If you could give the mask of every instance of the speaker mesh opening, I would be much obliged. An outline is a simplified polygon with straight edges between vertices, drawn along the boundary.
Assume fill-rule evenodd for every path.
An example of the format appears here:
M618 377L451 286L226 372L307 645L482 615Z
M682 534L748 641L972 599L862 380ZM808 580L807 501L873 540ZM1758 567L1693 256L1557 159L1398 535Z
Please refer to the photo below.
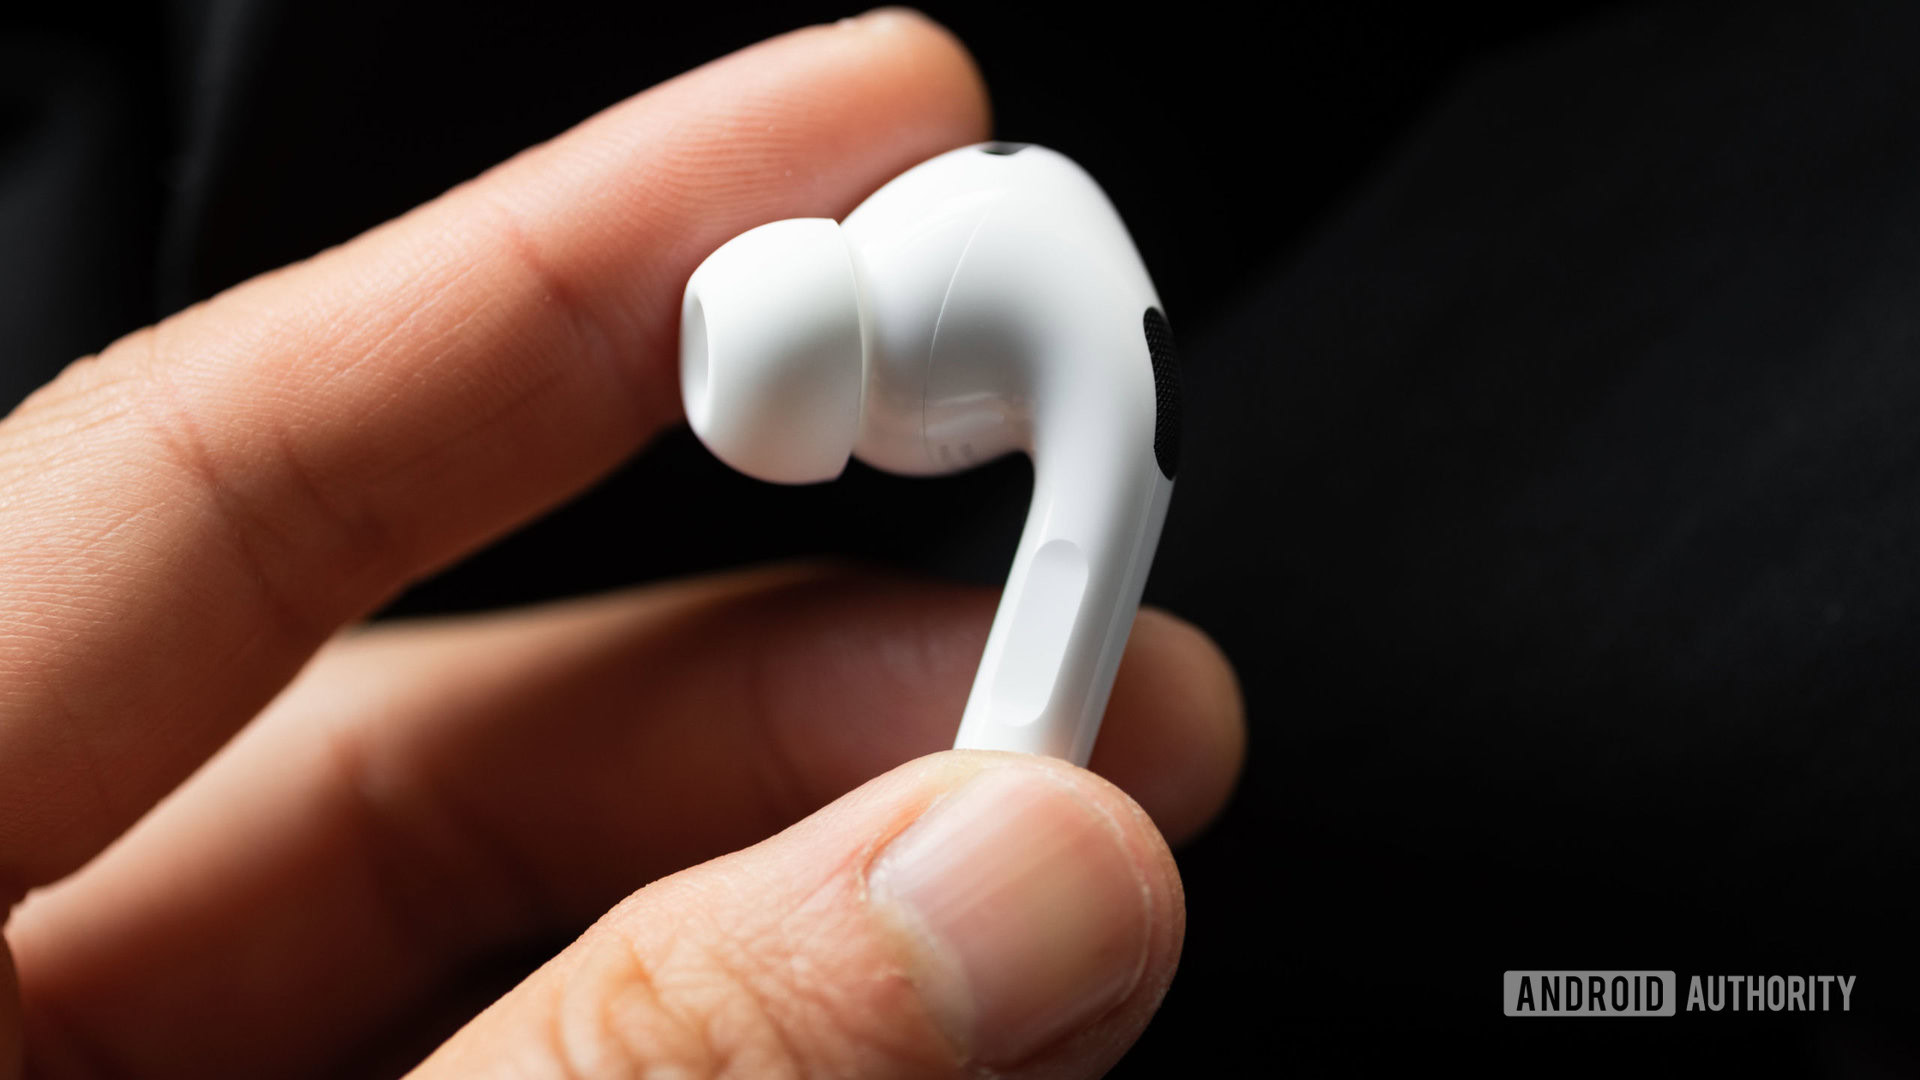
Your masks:
M1178 359L1170 326L1164 314L1156 308L1149 307L1144 314L1144 330L1149 352L1156 392L1156 407L1153 449L1157 465L1167 479L1172 480L1178 470L1181 436L1181 388Z

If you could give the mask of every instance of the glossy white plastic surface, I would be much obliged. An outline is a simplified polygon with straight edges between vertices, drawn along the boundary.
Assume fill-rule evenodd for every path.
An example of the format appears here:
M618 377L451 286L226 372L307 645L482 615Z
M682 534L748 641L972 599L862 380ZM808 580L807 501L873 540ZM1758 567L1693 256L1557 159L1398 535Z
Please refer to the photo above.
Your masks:
M683 375L690 412L706 410L695 429L724 460L764 479L815 479L840 472L846 447L877 468L913 475L954 472L1016 450L1033 456L1033 503L960 726L956 746L1046 753L1082 763L1089 757L1159 536L1173 485L1154 459L1155 385L1142 319L1159 298L1122 223L1101 189L1069 158L1036 146L1001 154L970 146L922 163L875 192L840 227L852 268L850 290L818 254L760 257L763 269L729 255L727 295L743 298L725 315L753 328L728 344L769 354L730 364L725 386L719 377L721 313L711 301L703 306L712 371L702 382L683 337ZM855 420L844 412L847 359L857 332L863 391ZM687 334L697 293L722 278L703 265L688 287ZM808 253L829 247L809 225ZM804 304L839 304L832 312L798 311ZM735 393L740 413L720 418ZM784 464L787 452L805 460L805 468ZM742 311L758 287L760 308Z

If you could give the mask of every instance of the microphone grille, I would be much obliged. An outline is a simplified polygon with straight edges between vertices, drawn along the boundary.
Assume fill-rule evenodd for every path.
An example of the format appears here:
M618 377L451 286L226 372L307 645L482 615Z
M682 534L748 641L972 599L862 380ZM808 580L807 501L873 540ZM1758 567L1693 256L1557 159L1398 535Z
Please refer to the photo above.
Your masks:
M1156 308L1150 306L1145 312L1143 321L1156 392L1156 410L1153 448L1157 465L1167 479L1172 480L1178 470L1182 424L1181 387L1178 359L1171 328L1164 314Z

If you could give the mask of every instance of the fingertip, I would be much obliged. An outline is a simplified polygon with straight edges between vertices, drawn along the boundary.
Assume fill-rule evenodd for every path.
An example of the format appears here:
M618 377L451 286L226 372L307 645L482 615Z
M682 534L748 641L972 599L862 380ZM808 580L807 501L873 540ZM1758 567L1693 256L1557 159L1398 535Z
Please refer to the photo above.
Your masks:
M547 1052L578 1076L680 1071L707 1076L725 1061L752 1075L1096 1076L1112 1066L1144 1029L1174 975L1184 932L1184 898L1168 847L1143 811L1111 782L1058 760L987 751L945 751L902 764L762 843L657 881L616 906L564 952L440 1049L416 1076L473 1075L473 1066L512 1051Z
M1143 808L1110 781L1056 759L989 751L948 751L908 764L892 775L923 789L917 814L880 848L867 867L868 892L877 913L899 933L924 1004L967 1062L1013 1075L1097 1074L1125 1051L1159 1005L1177 967L1185 925L1184 893L1169 847Z
M961 129L971 131L978 138L985 138L991 132L991 99L983 74L968 48L952 30L916 8L889 4L837 24L853 32L867 35L890 50L907 50L916 61L915 68L943 87L954 105Z

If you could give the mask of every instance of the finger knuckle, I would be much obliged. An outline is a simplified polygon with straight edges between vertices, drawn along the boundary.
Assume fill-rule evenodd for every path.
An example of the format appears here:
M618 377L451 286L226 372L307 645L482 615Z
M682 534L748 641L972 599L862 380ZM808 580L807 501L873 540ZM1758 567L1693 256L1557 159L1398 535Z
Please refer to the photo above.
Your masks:
M313 461L281 409L235 400L231 388L220 386L194 394L182 387L201 359L180 346L166 323L116 343L106 357L132 401L129 410L153 448L153 459L182 481L190 497L204 504L210 512L192 519L218 530L214 544L232 553L238 573L255 586L264 607L299 634L323 636L352 611L338 609L342 598L363 596L380 584L400 576L413 557L380 513Z
M901 1040L861 997L872 981L852 992L810 962L777 929L741 930L710 916L675 928L673 933L618 934L576 976L555 1007L553 1042L568 1080L595 1080L616 1076L682 1080L867 1075L948 1075L938 1054L931 1061L911 1048L924 1045L918 1039Z
M806 1075L751 986L716 960L709 949L689 943L692 935L675 935L665 952L654 954L628 941L607 942L570 980L554 1004L552 1042L563 1075L570 1080L600 1080L611 1077L639 1077L656 1080L759 1076L780 1078Z
M497 264L516 275L522 293L534 297L555 316L549 324L561 330L560 348L575 360L571 370L597 372L609 392L607 400L622 404L634 426L656 423L660 399L636 373L633 356L665 353L660 326L638 327L624 308L598 301L599 291L580 279L564 258L551 252L540 224L491 185L474 184L465 189L455 205L464 218L463 225L478 232Z

